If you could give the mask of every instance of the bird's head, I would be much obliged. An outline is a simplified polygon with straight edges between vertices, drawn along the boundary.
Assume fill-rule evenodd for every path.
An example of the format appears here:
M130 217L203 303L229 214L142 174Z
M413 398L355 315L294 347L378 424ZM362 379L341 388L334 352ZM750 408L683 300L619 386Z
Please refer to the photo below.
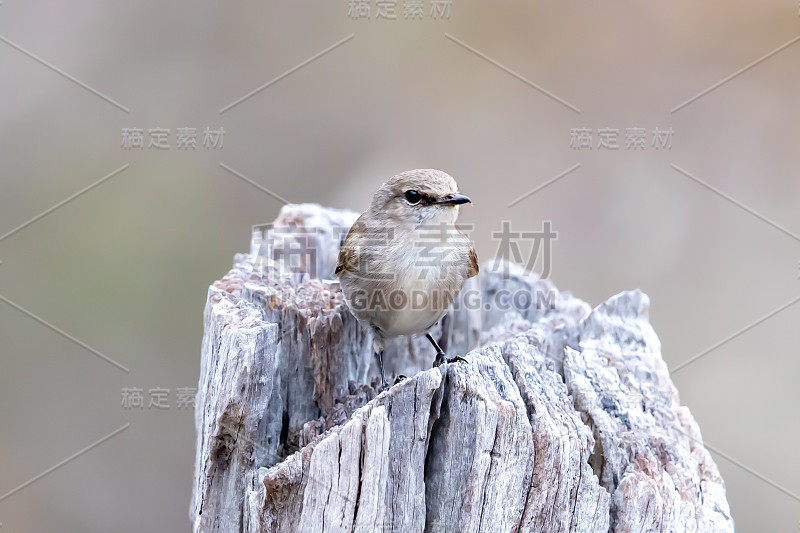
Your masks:
M380 214L391 222L397 224L411 223L416 226L423 224L455 224L458 215L459 205L471 202L470 198L459 193L455 180L445 172L433 169L416 169L397 174L384 183L374 195L370 208L373 214Z

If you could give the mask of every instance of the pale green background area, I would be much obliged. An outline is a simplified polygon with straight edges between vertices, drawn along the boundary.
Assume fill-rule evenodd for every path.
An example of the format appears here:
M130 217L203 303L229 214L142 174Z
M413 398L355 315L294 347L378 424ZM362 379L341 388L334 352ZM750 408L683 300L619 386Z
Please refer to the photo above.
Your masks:
M323 2L37 2L6 0L0 6L0 34L131 109L127 114L0 41L0 235L129 162L128 170L0 243L0 294L66 331L131 369L127 375L0 301L0 495L11 490L127 423L130 428L0 503L1 532L79 531L96 532L187 531L195 438L192 412L175 409L175 388L196 386L206 286L227 272L234 252L247 250L250 225L272 221L281 204L218 167L221 161L285 198L364 210L375 187L394 173L414 167L438 167L452 174L475 204L462 210L462 221L477 225L473 235L482 261L496 253L491 234L506 219L519 229L538 229L549 219L558 233L551 276L557 285L596 305L621 290L639 287L650 295L652 321L662 341L665 360L674 367L800 295L800 243L670 168L672 162L793 232L800 233L800 41L673 114L669 110L800 34L797 0L633 2L454 2L447 21L421 21L350 21L345 0ZM672 375L710 445L796 494L800 492L798 455L800 304L786 310ZM800 503L716 454L738 531L797 531ZM610 152L569 149L570 128L657 127L675 130L671 151ZM171 388L171 410L125 411L119 406L122 387ZM224 149L180 152L174 148L175 127L225 128ZM120 149L121 127L171 128L171 151ZM220 109L353 32L356 38L220 116ZM579 115L447 39L446 31L581 109ZM511 208L505 205L577 163L581 168Z

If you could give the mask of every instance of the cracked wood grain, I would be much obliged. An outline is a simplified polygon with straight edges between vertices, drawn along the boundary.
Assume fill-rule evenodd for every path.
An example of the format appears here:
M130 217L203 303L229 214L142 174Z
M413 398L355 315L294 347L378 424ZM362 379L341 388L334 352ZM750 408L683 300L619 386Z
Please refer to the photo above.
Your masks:
M399 339L386 346L387 369L410 377L378 395L374 388L377 376L370 335L348 312L336 283L329 280L341 238L355 218L356 213L307 204L285 206L272 226L255 228L250 253L236 255L232 270L208 290L196 413L197 449L191 516L195 532L431 532L723 532L734 531L723 482L689 410L681 404L661 354L660 342L648 319L649 297L637 290L620 293L595 308L515 265L500 261L486 263L460 294L446 321L432 332L450 353L464 354L467 361L430 369L433 355L425 339ZM499 305L498 294L528 294L527 305ZM288 250L309 252L287 260ZM477 294L477 307L466 300Z

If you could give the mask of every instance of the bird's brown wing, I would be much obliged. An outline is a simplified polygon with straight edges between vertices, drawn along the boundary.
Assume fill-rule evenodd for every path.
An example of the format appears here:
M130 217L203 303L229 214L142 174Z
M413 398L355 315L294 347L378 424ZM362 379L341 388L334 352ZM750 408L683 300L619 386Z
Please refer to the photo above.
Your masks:
M338 257L337 265L334 272L337 276L341 277L346 271L356 271L358 264L357 250L358 248L358 242L364 233L363 213L351 227L340 249Z
M468 271L468 277L472 277L478 274L479 270L477 254L474 248L475 247L471 247L469 251L469 261L470 263Z

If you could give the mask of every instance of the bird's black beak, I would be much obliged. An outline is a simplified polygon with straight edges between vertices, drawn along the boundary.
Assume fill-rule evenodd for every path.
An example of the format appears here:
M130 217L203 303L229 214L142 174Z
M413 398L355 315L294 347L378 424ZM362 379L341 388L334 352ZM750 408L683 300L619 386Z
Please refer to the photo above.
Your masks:
M436 201L436 205L442 205L446 206L451 205L458 205L466 203L471 203L471 199L467 196L460 194L451 194L441 198Z

